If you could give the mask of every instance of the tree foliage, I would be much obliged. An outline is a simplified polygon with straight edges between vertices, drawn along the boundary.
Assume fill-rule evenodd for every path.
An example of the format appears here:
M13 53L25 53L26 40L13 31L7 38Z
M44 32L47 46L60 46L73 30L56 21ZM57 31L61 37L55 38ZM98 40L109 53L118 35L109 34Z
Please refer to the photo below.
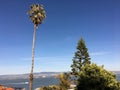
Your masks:
M115 73L114 75L113 73L108 71L103 68L103 66L98 66L95 64L86 64L85 66L80 69L82 69L80 73L79 71L79 77L77 81L77 85L76 90L120 90L120 81L119 83L116 79Z
M40 89L38 90L60 90L60 87L56 85L50 85L52 86L48 86L40 87Z
M40 90L68 90L70 87L70 74L66 73L62 73L58 76L59 80L59 85L54 85L42 87L41 86Z
M42 23L42 22L46 16L46 13L42 5L38 4L32 4L30 7L30 11L29 9L28 13L30 16L31 21L35 24L34 25L38 26L38 25Z
M60 80L59 84L60 86L60 90L68 90L70 87L70 75L67 73L63 73L59 75L59 80Z
M72 70L72 74L77 76L79 72L80 72L82 67L86 64L90 64L90 59L88 51L87 47L86 49L85 41L81 38L78 43L77 50L75 53L75 55L73 59L73 64L71 66Z

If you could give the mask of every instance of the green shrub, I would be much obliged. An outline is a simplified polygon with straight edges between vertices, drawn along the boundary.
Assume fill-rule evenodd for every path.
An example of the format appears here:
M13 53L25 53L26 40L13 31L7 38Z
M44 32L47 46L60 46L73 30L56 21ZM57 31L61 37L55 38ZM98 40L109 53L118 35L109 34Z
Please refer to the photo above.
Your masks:
M50 85L52 86L48 86L40 87L40 90L60 90L60 87L56 85Z
M79 73L79 77L77 81L77 85L76 90L120 90L120 84L116 79L116 75L111 72L108 71L103 68L103 66L100 66L102 67L95 65L97 64L88 64L86 65L85 65Z

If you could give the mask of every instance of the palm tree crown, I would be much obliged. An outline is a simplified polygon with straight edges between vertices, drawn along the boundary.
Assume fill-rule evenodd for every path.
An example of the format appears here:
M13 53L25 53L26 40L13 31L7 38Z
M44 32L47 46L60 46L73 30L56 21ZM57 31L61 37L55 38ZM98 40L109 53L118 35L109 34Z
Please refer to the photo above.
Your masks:
M28 13L30 16L30 18L34 25L38 26L38 25L42 23L42 22L46 16L46 13L42 5L36 4L32 4L30 7L30 11L29 9Z

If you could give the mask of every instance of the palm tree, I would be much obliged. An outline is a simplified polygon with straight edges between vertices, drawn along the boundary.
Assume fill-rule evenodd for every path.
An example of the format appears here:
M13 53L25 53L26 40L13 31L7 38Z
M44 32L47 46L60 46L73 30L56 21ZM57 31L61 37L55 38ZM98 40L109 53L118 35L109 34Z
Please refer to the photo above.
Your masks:
M34 63L34 50L35 44L36 32L38 25L42 23L42 22L45 18L46 17L46 13L42 5L36 4L32 4L30 7L30 11L29 9L28 13L30 16L30 18L34 25L34 31L33 36L32 49L32 63L31 70L29 78L30 79L29 86L29 90L32 90L33 86L33 77L34 79L33 75Z

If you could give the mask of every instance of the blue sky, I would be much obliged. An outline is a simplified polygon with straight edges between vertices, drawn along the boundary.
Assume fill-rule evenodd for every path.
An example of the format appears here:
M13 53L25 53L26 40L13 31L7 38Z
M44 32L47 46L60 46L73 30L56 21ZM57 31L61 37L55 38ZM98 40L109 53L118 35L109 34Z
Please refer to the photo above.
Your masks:
M27 14L30 4L34 3L38 3L43 4L46 11L47 17L44 21L39 27L37 31L35 50L35 65L34 72L51 71L71 71L70 65L72 64L72 59L76 50L77 43L81 36L85 40L92 62L96 63L99 65L104 65L107 70L120 70L120 47L119 49L120 43L120 0L1 0L0 3L0 74L14 74L29 73L31 66L31 51L32 43L33 29L33 25L29 18Z

